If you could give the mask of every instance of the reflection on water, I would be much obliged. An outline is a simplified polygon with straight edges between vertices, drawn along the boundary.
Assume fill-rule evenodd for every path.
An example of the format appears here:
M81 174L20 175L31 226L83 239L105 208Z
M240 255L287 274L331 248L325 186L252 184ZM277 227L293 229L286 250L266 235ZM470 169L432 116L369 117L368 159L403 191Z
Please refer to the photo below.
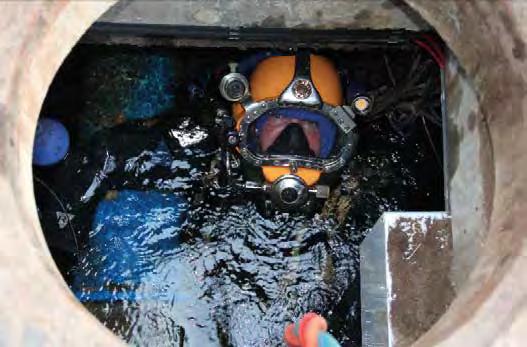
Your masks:
M153 149L128 158L121 155L113 177L112 190L105 194L95 213L95 220L83 260L75 272L88 279L99 278L100 286L86 285L89 291L112 291L111 301L98 299L96 295L80 297L94 314L111 329L134 345L166 345L166 341L187 342L189 346L219 346L281 345L284 325L311 310L327 316L334 334L346 346L360 345L360 311L358 286L359 246L361 240L383 211L431 208L440 208L441 199L422 173L430 169L430 158L419 154L422 149L419 145L409 152L407 143L387 135L388 126L363 129L376 141L361 146L350 168L343 174L343 178L354 183L348 216L343 223L317 215L310 217L279 213L267 218L261 216L250 197L225 194L220 199L215 192L205 192L197 188L213 152L203 148L182 148L172 155L162 143ZM108 229L119 230L122 238L116 246L96 239ZM168 202L150 201L144 195L162 191ZM124 204L118 200L130 198L128 188L141 198ZM128 258L122 266L123 256L130 253L139 259L133 264ZM107 255L105 259L92 256L101 252ZM106 147L111 148L111 141L105 140ZM114 209L105 206L117 203ZM106 217L97 219L98 212ZM161 171L165 178L157 178Z
M113 190L106 194L96 209L93 225L84 255L74 277L73 289L90 310L111 329L133 344L165 345L167 341L185 340L192 346L229 344L234 346L279 345L285 324L309 311L323 312L331 318L331 310L338 305L353 286L358 265L358 245L339 232L335 222L316 216L312 217L296 216L280 213L268 218L262 217L252 202L238 197L232 200L208 198L185 186L171 185L171 189L180 193L160 196L152 200L153 190L143 191L152 184L144 178L160 167L169 167L173 175L183 174L187 184L204 172L194 152L182 148L179 159L172 159L165 146L158 146L155 150L121 161L125 164L116 168L118 178L133 176L138 186L133 186L129 179L125 186L143 190ZM166 186L178 178L166 177L152 182ZM358 324L356 311L349 311L350 324ZM178 219L183 214L187 217L181 226Z
M335 234L332 223L317 218L308 219L280 214L270 219L263 219L253 205L234 205L229 208L197 211L201 220L200 225L190 223L185 227L193 230L194 238L176 248L150 256L151 269L142 279L134 293L140 300L131 303L124 300L118 305L98 304L90 303L89 307L101 316L109 326L132 343L140 344L155 341L162 345L168 341L178 341L174 334L184 332L184 337L191 346L217 346L222 339L235 346L272 345L280 344L285 322L290 321L311 310L326 312L336 305L356 276L357 249ZM82 267L82 271L89 272L95 263L91 262Z

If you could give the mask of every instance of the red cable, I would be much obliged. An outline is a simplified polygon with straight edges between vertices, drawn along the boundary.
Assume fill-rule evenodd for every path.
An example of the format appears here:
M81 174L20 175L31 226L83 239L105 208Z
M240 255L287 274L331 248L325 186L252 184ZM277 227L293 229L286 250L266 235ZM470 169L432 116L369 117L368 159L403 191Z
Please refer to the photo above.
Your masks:
M443 50L432 36L425 34L423 36L430 45L432 49L434 49L437 54L441 57L442 57L442 61L445 62L446 61L445 56Z
M441 54L437 52L427 44L422 41L415 39L414 42L422 48L426 50L433 58L442 70L445 66L445 62L444 59Z

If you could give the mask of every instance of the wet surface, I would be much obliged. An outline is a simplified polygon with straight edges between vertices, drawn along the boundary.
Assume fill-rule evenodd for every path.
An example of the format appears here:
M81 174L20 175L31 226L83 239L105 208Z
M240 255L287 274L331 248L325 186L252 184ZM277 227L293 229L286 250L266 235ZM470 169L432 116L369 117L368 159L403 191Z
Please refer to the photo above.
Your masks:
M407 122L411 117L380 117L359 123L360 139L356 155L340 177L350 189L344 204L339 198L334 206L309 216L279 213L264 218L255 204L255 197L203 188L202 181L217 150L217 144L210 128L213 110L218 105L215 78L229 59L249 56L251 52L196 50L167 51L162 49L145 51L123 48L84 46L76 49L63 67L48 95L43 113L60 119L69 129L73 143L67 158L58 166L34 169L36 198L43 228L55 259L68 283L90 311L114 332L133 345L166 346L281 346L284 326L309 311L319 312L328 319L330 330L344 346L360 346L359 243L384 210L444 210L442 169L430 144L430 139L441 156L441 129L426 121ZM117 88L124 86L107 64L126 64L131 53L138 62L146 55L160 55L172 59L174 81L165 85L176 103L168 108L164 98L162 114L145 120L125 116L123 102L104 107L100 100L112 101L110 84ZM386 62L380 49L369 52L358 52L350 58L344 52L328 52L349 78L375 90L390 81L388 73L377 68ZM169 205L164 215L145 200L128 202L129 210L117 207L106 218L96 219L103 202L110 206L134 192L154 192L178 197L185 219L180 223L171 218ZM112 269L112 262L102 255L110 245L96 240L110 228L112 222L130 231L110 240L119 242L112 254L123 248L138 256L137 263L126 263L124 256L113 261L115 267L122 263L140 265L138 272L119 270L119 276L104 274L100 269ZM402 78L409 64L403 65L408 52L394 50L390 55L396 62L395 79ZM110 292L111 299L93 299L87 293ZM175 143L165 136L168 128L175 134ZM332 210L345 211L341 219ZM102 88L104 97L97 93L97 85ZM101 71L113 76L106 80ZM141 237L134 236L134 231L141 231Z

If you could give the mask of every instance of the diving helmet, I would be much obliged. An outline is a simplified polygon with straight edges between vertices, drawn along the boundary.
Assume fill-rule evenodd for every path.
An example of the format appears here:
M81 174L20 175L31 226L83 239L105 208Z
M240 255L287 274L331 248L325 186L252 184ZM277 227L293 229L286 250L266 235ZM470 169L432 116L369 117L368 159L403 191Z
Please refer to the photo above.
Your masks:
M234 71L224 76L220 84L220 92L228 100L233 102L233 117L236 124L235 128L238 137L237 150L243 161L261 169L265 180L260 189L270 194L273 203L282 209L293 208L306 203L311 192L318 198L328 198L330 187L318 185L320 179L323 174L337 171L345 165L353 153L358 137L356 130L355 114L367 112L371 101L366 97L357 97L352 106L344 105L344 98L339 74L330 60L324 57L300 50L296 55L286 56L272 56L265 59L256 66L249 81L242 75Z

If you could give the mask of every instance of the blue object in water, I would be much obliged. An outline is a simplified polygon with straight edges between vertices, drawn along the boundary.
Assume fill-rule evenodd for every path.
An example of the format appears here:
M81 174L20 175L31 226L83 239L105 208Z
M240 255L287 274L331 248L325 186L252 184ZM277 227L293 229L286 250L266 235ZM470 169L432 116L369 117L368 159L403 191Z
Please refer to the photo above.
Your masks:
M126 119L132 120L152 118L170 109L174 104L174 98L173 91L171 87L175 82L175 72L172 61L168 57L160 56L151 56L146 59L144 69L138 77L130 91L124 106L123 113Z
M326 331L319 331L317 337L317 347L341 347L340 343L328 332ZM300 333L300 321L294 323L294 335L296 335L297 339L299 339ZM287 337L287 333L286 331L286 335Z
M69 135L67 130L63 124L57 120L49 118L40 118L38 121L34 143L33 152L33 164L40 166L48 166L53 165L61 161L67 154L69 149L70 141Z
M163 294L155 283L149 283L149 277L163 258L173 253L179 243L179 232L187 210L187 205L183 197L170 193L164 193L153 191L139 191L126 190L118 192L115 199L101 201L97 207L93 223L93 231L88 242L88 250L74 276L72 288L80 301L99 301L159 299ZM150 289L137 291L138 287L146 283Z

